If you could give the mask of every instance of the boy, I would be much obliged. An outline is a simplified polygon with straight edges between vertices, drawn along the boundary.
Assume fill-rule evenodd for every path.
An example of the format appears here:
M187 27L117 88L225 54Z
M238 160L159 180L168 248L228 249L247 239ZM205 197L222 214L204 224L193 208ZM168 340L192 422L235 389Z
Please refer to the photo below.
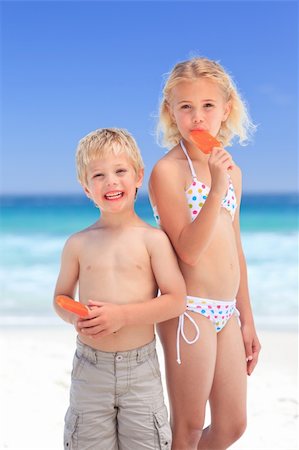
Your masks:
M89 134L80 141L77 150L77 164L78 178L86 194L100 210L100 217L94 224L69 238L63 250L61 268L55 290L54 306L60 318L74 325L77 332L77 349L74 357L69 407L65 420L64 449L112 450L171 449L171 434L164 402L159 368L155 347L154 323L161 322L180 315L185 309L185 285L169 240L163 232L148 225L137 216L134 210L134 200L143 178L143 163L136 142L125 129L99 129ZM88 305L89 310L88 317L80 319L75 315L60 308L55 302L56 295L74 296L78 284L80 302ZM162 294L157 298L158 288Z

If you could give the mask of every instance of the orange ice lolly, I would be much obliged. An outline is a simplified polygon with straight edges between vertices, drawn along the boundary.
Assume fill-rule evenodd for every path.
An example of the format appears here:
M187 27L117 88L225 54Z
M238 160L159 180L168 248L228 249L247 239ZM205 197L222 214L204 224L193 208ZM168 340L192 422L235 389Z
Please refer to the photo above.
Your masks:
M191 139L194 143L203 153L207 154L211 153L213 147L216 147L221 146L220 142L206 131L202 130L192 130L190 134Z
M64 295L58 295L56 298L56 303L62 308L69 311L74 313L81 317L85 317L88 316L89 311L86 305L84 305L80 302L76 301L69 297Z

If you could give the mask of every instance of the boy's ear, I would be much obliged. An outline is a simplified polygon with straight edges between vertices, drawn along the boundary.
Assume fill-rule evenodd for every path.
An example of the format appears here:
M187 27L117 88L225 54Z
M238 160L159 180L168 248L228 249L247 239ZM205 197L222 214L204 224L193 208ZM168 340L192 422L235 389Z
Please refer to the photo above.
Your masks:
M87 197L91 199L91 194L87 186L83 184L82 183L82 187Z
M136 186L137 188L141 187L143 181L144 175L144 169L142 168L143 169L139 169L137 173L137 179Z

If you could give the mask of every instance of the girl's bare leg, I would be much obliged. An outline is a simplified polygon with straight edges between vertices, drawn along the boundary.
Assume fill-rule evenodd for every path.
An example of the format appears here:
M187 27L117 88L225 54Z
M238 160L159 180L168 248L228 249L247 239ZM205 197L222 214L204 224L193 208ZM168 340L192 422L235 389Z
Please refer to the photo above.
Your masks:
M207 318L195 313L187 313L191 315L198 325L200 330L200 335L199 340L195 343L188 346L182 338L180 340L182 365L177 364L176 343L176 336L178 320L176 319L160 324L158 328L161 341L164 348L166 375L170 407L171 424L173 433L173 439L172 450L196 450L202 431L204 424L206 404L209 397L214 375L216 359L216 334L214 326ZM190 339L194 337L194 327L187 318L184 327L186 336Z
M211 425L204 429L198 446L198 450L225 450L242 435L246 427L246 388L247 382L246 363L246 359L241 331L236 317L232 317L223 329L217 336L217 352L215 372L211 393L209 399L211 411Z

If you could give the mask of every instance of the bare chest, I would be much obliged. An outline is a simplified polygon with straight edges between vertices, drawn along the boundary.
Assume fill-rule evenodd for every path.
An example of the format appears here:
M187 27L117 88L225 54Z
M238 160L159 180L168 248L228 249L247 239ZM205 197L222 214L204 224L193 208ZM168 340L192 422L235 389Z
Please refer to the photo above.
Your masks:
M105 274L109 275L115 273L124 274L141 273L145 271L148 272L150 265L150 258L146 248L143 242L129 235L122 238L108 237L108 236L104 238L106 239L94 240L86 245L80 256L80 272L83 272L91 274L101 273L102 277Z

